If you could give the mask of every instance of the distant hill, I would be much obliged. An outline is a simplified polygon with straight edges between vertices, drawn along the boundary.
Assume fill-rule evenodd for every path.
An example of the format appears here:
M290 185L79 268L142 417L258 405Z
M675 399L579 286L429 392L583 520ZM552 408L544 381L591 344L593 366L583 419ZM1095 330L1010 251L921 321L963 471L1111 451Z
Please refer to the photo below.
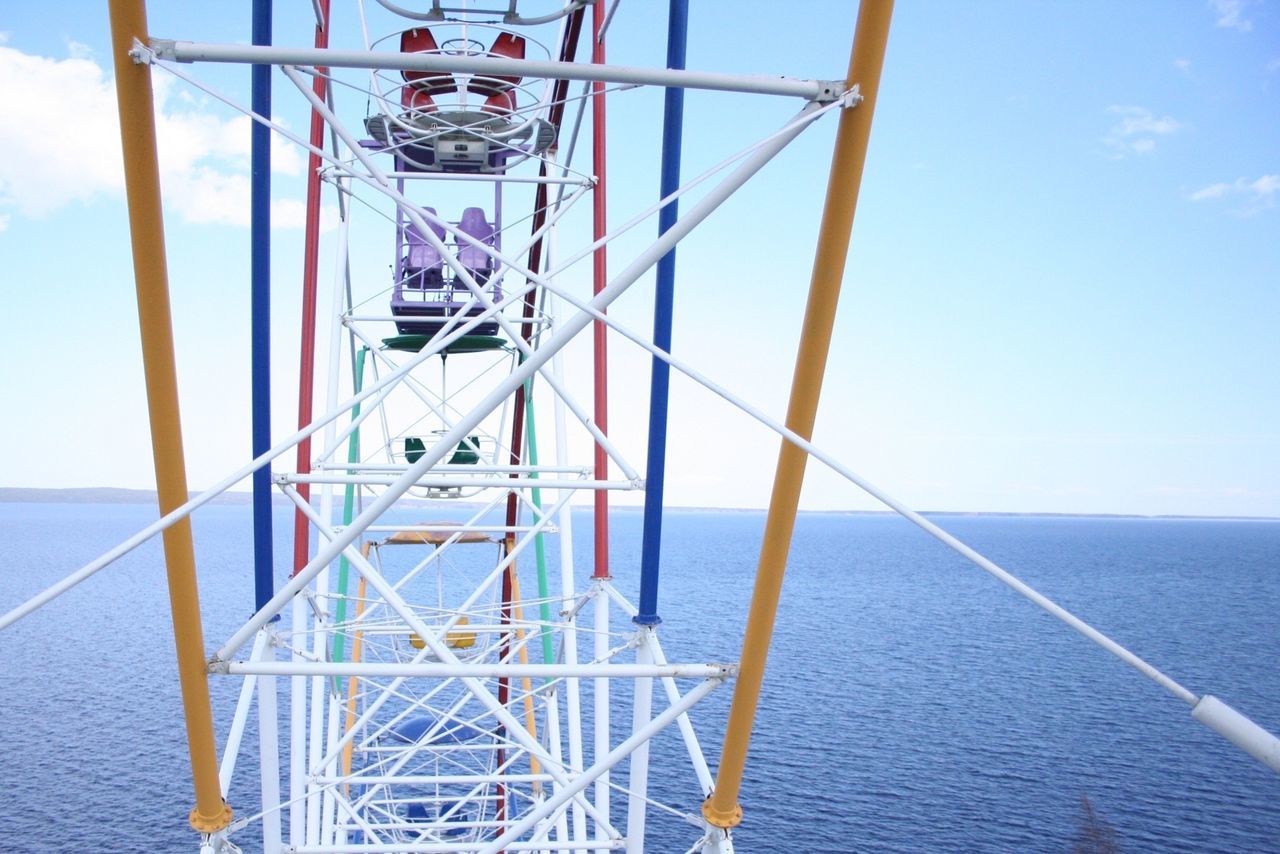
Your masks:
M156 503L156 492L152 490L101 487L79 488L24 488L0 487L0 503L152 504ZM1277 517L1247 517L1172 515L1099 514L1036 512L964 511L942 511L925 510L917 512L929 517L1059 517L1135 519L1197 519L1253 521L1280 521ZM876 516L895 515L890 510L800 510L805 515L852 516ZM667 511L714 513L765 513L764 508L668 507ZM248 505L252 503L252 494L248 492L228 492L209 503L225 505ZM614 504L610 512L640 512L642 506ZM407 504L438 506L438 502L419 498L405 498ZM273 497L273 504L279 506L293 506L286 497L277 493ZM473 502L459 501L452 505L459 508L469 508L482 506ZM192 497L200 493L192 492Z
M50 489L46 488L0 488L0 502L52 503L153 504L157 502L156 492L152 490L102 487ZM252 493L238 492L226 492L210 503L229 505L246 505L252 502ZM275 495L272 503L288 505L288 501L283 495ZM192 497L200 493L192 492Z

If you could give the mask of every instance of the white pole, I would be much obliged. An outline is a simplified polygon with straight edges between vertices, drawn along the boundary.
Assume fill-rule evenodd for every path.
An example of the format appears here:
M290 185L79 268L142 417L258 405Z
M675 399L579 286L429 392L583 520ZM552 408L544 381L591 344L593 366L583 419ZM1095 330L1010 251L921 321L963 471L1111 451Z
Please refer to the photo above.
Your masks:
M253 700L257 677L250 676L242 684L232 721L223 750L219 773L220 785L223 798L227 797L231 776L233 775L245 727ZM255 640L250 656L250 661L257 661L262 654L264 645L267 641L267 633L262 632Z
M1273 770L1280 773L1280 740L1233 708L1212 695L1204 695L1192 710L1192 717L1209 727Z
M610 752L610 683L607 675L596 676L593 685L594 715L594 725L593 762L598 765ZM593 634L594 644L593 656L598 663L607 660L609 653L609 598L603 589L609 579L593 579L594 608ZM610 776L608 768L604 768L597 776L594 791L595 804L597 813L606 819L610 819ZM603 838L608 835L605 826L596 824L596 837Z
M549 686L542 689L546 710L546 725L549 751L558 763L563 765L563 751L559 707L559 689L555 686ZM563 810L557 814L555 829L555 838L558 843L564 843L570 840L567 816ZM559 790L559 783L551 782L553 794ZM563 847L559 847L559 851L567 851Z
M714 785L714 780L687 713L678 717L677 723L704 796L710 794ZM651 661L664 666L668 661L655 631L641 636L642 641L650 648ZM638 613L638 609L628 601L611 584L609 591L612 598L627 613L634 618ZM673 678L660 677L665 689L669 704L676 704L682 696Z
M262 820L263 848L264 854L280 854L282 843L282 827L280 806L280 747L278 731L277 680L272 676L261 676L258 681L260 783L263 815ZM276 654L274 644L268 643L264 651L263 660L274 660ZM263 630L264 635L270 634L267 630Z
M152 57L186 63L199 62L241 63L341 68L438 71L494 77L510 76L546 79L559 79L775 95L827 101L838 99L844 92L844 81L823 81L665 69L600 65L572 62L521 60L466 55L386 52L201 43L152 38L149 47L137 45L132 54L137 60L150 61Z
M212 668L212 672L236 675L303 675L315 678L353 676L371 678L403 677L414 678L464 678L487 679L527 677L531 679L602 678L730 678L737 673L736 665L691 663L659 664L653 662L611 663L606 660L576 664L531 664L462 661L453 662L314 662L236 661L222 662ZM440 643L440 628L424 625L423 638ZM609 655L606 637L605 656Z
M578 660L577 641L577 617L573 610L576 597L575 593L572 504L565 500L559 514L560 540L561 611L565 616L562 632L563 658L566 665L576 665ZM570 769L579 774L584 768L584 740L582 726L581 685L578 678L570 677L566 684L566 706ZM555 448L556 466L568 465L566 425L566 407L557 395L554 399ZM580 842L588 839L584 810L575 801L572 805L573 840ZM564 376L563 353L557 352L552 357L552 373L561 381ZM561 316L558 299L552 296L548 304L553 320L553 334ZM550 248L555 254L558 244L558 229L552 231ZM562 493L561 498L571 497L572 493Z
M344 297L348 284L349 231L350 215L342 218L339 229L331 300L326 392L326 409L332 410L338 402L342 361L342 320ZM317 675L312 678L310 693L310 714L307 765L309 779L322 773L321 759L328 741L333 741L332 731L326 736L326 720L336 726L337 719L332 693L323 676ZM331 623L328 612L329 592L329 569L327 565L315 577L313 607L312 660L323 662L328 660L331 638ZM331 835L331 821L324 819L326 801L332 807L332 795L323 793L314 783L309 783L307 807L308 825L307 842L313 844L329 841L323 837ZM331 484L322 484L319 515L326 525L331 525L333 518L333 488ZM330 421L324 427L323 443L326 448L333 448L337 421ZM291 496L295 502L301 501L301 495L295 492ZM347 188L340 181L337 191L342 192Z
M303 846L292 850L290 854L374 854L380 852L399 854L449 854L453 852L472 854L476 851L475 843L464 842L408 843L387 842L379 844L354 844L326 846ZM625 847L622 839L589 840L583 843L568 843L565 847L573 851L602 849L620 850ZM544 841L525 843L510 843L503 850L515 852L537 852L545 850L548 843Z
M647 741L637 746L630 759L628 792L627 854L644 854L645 824L647 806L649 745ZM650 720L652 709L652 678L642 677L636 681L632 733L641 732ZM639 644L636 654L636 664L650 666L653 662L651 643L647 636L655 634L653 626L642 626L638 633Z
M305 843L305 809L306 705L307 688L306 677L297 673L290 681L290 730L289 781L290 846L296 847ZM305 647L307 618L306 605L303 596L296 596L292 601L290 620L291 633L290 648L293 667L305 662Z

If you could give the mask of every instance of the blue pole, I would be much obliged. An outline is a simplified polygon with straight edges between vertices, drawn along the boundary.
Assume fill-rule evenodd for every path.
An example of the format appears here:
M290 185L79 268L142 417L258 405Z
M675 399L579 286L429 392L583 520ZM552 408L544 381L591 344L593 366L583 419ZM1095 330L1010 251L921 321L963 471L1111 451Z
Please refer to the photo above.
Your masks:
M251 314L252 453L256 457L271 447L270 408L270 139L267 127L255 121L251 131ZM253 473L253 491L255 602L259 610L274 593L271 468L268 464ZM255 113L269 118L271 114L271 66L254 64L251 71L251 106ZM272 42L272 0L254 0L252 7L252 44L269 46Z
M670 368L667 363L655 356L652 363L646 488L643 521L639 612L633 622L643 626L654 626L661 622L657 609L666 451ZM660 197L665 197L679 188L680 176L684 91L680 88L666 88L660 186ZM675 267L675 251L674 247L658 262L656 286L653 340L656 346L666 351L671 349ZM671 0L669 10L667 68L684 70L686 63L688 0ZM672 201L659 212L659 234L664 233L677 222L678 202Z

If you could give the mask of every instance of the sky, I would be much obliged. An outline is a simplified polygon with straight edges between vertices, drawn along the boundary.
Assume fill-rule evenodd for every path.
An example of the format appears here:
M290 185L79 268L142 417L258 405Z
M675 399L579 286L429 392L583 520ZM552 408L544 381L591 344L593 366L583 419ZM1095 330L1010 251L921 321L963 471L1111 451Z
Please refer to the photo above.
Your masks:
M1280 516L1280 1L1148 2L901 2L897 3L815 441L888 492L921 510ZM0 285L12 323L0 344L10 414L0 431L7 452L0 487L150 486L152 477L104 3L68 2L49 7L20 3L0 18ZM166 224L190 483L203 488L248 460L248 124L195 89L156 71ZM783 414L835 127L832 118L807 131L680 247L674 352L777 418ZM688 64L695 69L829 79L843 77L854 20L851 3L804 2L805 15L776 16L777 4L693 3ZM761 508L766 502L778 441L690 383L674 386L669 505ZM274 147L273 364L275 436L286 436L295 416L304 158L284 141ZM621 223L656 200L661 91L637 89L610 96L610 221ZM800 106L778 98L697 93L688 96L684 175L697 174L781 126ZM149 14L154 36L214 42L248 41L250 4L154 3ZM648 362L620 341L613 352L612 433L642 467ZM665 4L623 0L609 34L609 62L653 66L664 62ZM802 506L811 510L875 509L853 486L812 464ZM277 3L276 43L309 45L308 3ZM647 331L653 284L645 279L613 309L622 322ZM385 235L362 230L359 281L386 270ZM187 67L244 103L249 100L244 69ZM275 117L303 130L307 114L277 74ZM353 4L335 4L334 43L360 41ZM653 232L651 222L610 249L614 274Z

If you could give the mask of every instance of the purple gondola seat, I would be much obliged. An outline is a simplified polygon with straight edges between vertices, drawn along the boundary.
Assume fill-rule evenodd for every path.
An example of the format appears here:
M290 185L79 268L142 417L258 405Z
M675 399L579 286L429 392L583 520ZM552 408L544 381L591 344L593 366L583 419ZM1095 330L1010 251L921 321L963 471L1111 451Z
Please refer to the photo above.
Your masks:
M494 226L487 219L483 209L476 207L468 207L463 211L459 226L459 230L480 242L490 246L494 245ZM494 264L492 256L479 247L461 242L458 257L460 263L480 282L487 281L493 272Z
M404 285L409 288L418 290L429 289L437 290L443 287L443 259L438 250L427 242L415 224L409 222L404 229L405 239L408 249L404 262ZM434 222L427 222L428 226L438 239L443 241L445 236L444 227ZM434 216L436 212L432 207L423 209Z
M469 291L453 276L446 277L444 259L422 236L421 232L411 224L404 229L407 250L403 264L404 277L394 288L391 306L399 334L433 335L443 328L448 319L460 313L471 298ZM457 259L480 284L488 283L495 269L492 257L481 248L456 239ZM457 229L487 246L495 245L495 226L489 222L483 208L465 208ZM471 331L476 335L494 335L500 326L495 320L476 325ZM442 226L429 222L432 232L443 241L446 233ZM464 313L469 316L483 312L483 306L474 305ZM489 292L494 301L502 299L495 282ZM434 209L426 208L432 215Z

